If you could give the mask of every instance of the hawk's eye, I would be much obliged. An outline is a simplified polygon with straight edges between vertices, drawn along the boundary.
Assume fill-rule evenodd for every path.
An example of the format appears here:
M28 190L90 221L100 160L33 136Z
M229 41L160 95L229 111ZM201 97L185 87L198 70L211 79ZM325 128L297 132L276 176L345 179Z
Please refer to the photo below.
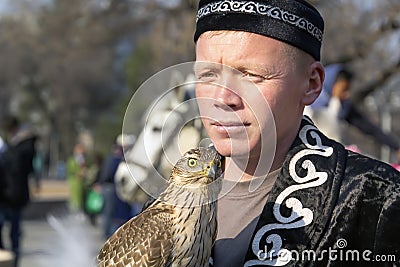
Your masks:
M188 166L191 167L195 167L197 164L197 160L193 158L190 158L188 161Z

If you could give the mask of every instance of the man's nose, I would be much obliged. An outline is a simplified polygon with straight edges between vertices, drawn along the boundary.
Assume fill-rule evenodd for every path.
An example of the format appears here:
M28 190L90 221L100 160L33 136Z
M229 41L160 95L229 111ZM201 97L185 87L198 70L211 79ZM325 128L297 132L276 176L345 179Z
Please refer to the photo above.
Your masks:
M216 101L216 106L220 108L226 109L230 109L235 110L242 105L242 99L240 95L238 93L239 87L238 89L239 84L232 75L223 75L220 80L214 91L215 93L214 97Z

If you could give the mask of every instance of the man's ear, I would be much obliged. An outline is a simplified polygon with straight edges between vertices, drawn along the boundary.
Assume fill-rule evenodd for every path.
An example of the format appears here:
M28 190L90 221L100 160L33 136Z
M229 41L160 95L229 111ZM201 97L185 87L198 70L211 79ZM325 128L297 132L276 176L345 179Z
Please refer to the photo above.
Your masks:
M316 61L310 65L309 74L309 79L308 88L304 93L303 99L303 103L305 106L310 105L315 101L320 94L322 90L322 87L325 76L325 74L323 66L320 62Z

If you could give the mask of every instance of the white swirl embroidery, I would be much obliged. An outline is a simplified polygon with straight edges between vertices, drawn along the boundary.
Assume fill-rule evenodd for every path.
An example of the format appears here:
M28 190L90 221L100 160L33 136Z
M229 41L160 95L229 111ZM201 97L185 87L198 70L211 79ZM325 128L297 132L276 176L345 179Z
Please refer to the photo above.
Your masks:
M322 30L306 19L294 14L280 8L252 1L243 1L227 0L223 0L207 4L198 10L196 21L206 16L219 13L244 13L257 15L266 16L279 20L281 20L298 28L302 29L306 31L319 41L321 42L323 34Z
M305 144L306 149L300 151L293 156L289 163L289 173L292 179L298 184L292 185L281 192L275 201L273 208L273 214L278 223L267 224L258 230L252 242L252 252L259 258L253 260L247 261L244 266L264 265L271 266L282 266L288 264L291 259L289 250L282 247L283 243L282 237L277 234L270 234L265 237L266 244L272 244L272 249L269 251L265 251L260 247L260 243L263 237L271 230L286 229L291 229L304 227L312 223L314 215L312 210L303 206L299 199L293 197L287 198L294 192L303 189L320 186L328 180L328 173L317 171L314 164L309 160L304 160L301 165L303 169L307 170L307 175L303 177L298 175L295 168L297 163L301 161L304 157L311 155L317 155L325 157L330 157L333 153L333 148L323 145L317 129L312 125L306 125L300 130L299 135L300 139ZM283 205L292 210L289 217L283 216L279 210ZM307 137L307 133L315 141L315 145L310 144Z

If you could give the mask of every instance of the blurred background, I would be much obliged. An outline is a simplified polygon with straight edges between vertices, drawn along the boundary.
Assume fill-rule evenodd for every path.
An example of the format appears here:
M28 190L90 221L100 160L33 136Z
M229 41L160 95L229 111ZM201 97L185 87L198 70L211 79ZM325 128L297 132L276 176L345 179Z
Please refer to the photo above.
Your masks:
M171 65L194 60L194 49L193 38L197 0L0 0L0 117L11 114L30 127L37 136L36 148L42 160L39 179L44 184L36 195L36 200L47 195L69 198L70 191L65 184L68 158L73 155L76 144L80 143L91 162L95 162L95 155L107 155L121 130L124 114L130 99L142 82L155 73ZM324 17L326 24L322 55L324 65L343 63L354 73L351 92L351 100L368 118L387 132L398 138L400 133L400 2L396 0L312 0L313 4L318 8ZM356 145L361 152L393 164L397 160L396 151L354 128L346 125L345 143ZM136 129L138 135L143 127L138 113ZM5 137L4 129L0 129L0 136ZM147 107L135 107L144 111ZM26 244L36 244L28 240Z
M79 140L85 143L88 150L107 151L111 142L121 130L123 116L130 98L141 83L156 72L168 66L194 59L193 35L197 0L176 0L172 1L150 0L0 0L0 114L13 113L23 121L31 124L40 136L40 148L46 156L50 175L58 175L55 170L72 152L74 144ZM399 113L400 109L400 2L395 0L320 0L313 2L325 17L326 27L322 59L325 65L338 62L348 64L355 75L353 84L352 97L356 104L376 122L385 126L387 131L400 135ZM362 151L379 158L389 156L381 154L381 145L354 129L350 129L347 143L357 143Z
M15 0L11 1L0 0L0 56L1 60L0 81L0 114L13 113L22 120L31 124L40 136L41 147L48 158L51 176L56 175L55 168L59 161L64 161L72 152L74 144L79 140L84 143L88 150L108 151L110 145L122 128L122 120L128 102L139 85L151 75L160 70L175 63L194 60L194 51L192 38L194 21L195 2L166 1L94 0L37 0L33 1Z
M147 0L0 0L0 114L12 113L33 126L40 137L40 148L46 156L50 176L58 175L55 168L72 153L74 144L80 139L88 149L106 152L111 142L121 130L122 120L128 102L139 85L154 73L168 66L194 59L193 35L197 0L177 0L171 1ZM333 63L347 63L355 75L353 84L352 97L360 108L378 123L383 124L386 116L391 118L391 125L386 125L387 130L399 135L400 92L399 88L400 82L400 3L395 0L320 0L312 1L323 14L326 24L322 60L325 65ZM362 150L376 157L381 158L380 144L369 138L350 131L348 138L353 138Z

